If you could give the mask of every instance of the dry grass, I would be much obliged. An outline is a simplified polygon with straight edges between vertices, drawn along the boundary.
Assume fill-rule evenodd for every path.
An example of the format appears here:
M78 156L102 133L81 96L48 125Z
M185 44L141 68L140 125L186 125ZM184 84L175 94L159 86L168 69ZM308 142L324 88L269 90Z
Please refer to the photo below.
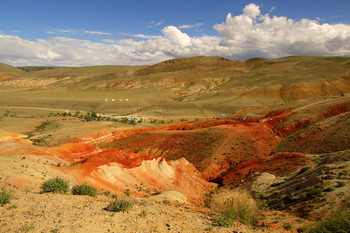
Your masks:
M211 195L208 202L209 207L216 212L221 213L215 220L218 225L224 226L228 226L232 225L233 221L240 221L246 224L254 224L256 216L258 212L258 208L255 201L248 191L240 189L231 190L225 189L221 189Z

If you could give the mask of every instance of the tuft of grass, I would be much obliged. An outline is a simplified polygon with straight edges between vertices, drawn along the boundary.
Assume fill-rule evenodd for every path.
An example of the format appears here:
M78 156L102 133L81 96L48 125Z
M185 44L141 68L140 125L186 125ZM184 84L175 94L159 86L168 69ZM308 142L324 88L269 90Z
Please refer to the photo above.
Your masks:
M108 204L108 205L105 209L105 210L113 212L126 212L133 208L133 203L130 201L123 199L118 199L114 201Z
M77 184L79 185L74 185L72 188L72 194L75 195L87 195L92 197L96 197L98 194L98 190L95 188L89 185L85 184Z
M129 197L130 195L131 194L129 189L126 189L126 191L124 191L124 194Z
M140 217L146 217L148 213L146 210L142 210L140 214Z
M164 204L170 204L171 203L170 200L166 199L165 199L161 202Z
M42 192L45 193L49 192L56 193L66 194L69 190L69 182L59 177L55 177L57 178L52 178L44 182L41 186Z
M258 207L255 201L248 191L239 189L231 190L224 189L212 194L211 195L208 202L210 208L220 214L214 221L220 226L226 227L232 225L234 221L240 221L245 224L249 224L251 225L255 223L258 211Z
M10 203L11 198L11 194L7 191L4 189L3 188L0 192L0 205L4 205L5 204Z

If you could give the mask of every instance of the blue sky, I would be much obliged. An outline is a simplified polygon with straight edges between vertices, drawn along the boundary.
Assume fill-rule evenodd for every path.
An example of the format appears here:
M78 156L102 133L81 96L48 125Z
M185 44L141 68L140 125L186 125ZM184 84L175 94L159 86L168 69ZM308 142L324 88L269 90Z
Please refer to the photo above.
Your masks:
M350 32L348 28L350 24L350 0L320 0L316 1L306 0L283 1L279 0L252 1L242 0L142 0L116 1L110 0L0 0L0 62L16 65L76 65L113 64L149 64L176 57L202 55L216 55L238 60L247 59L253 56L272 58L288 55L349 55ZM308 29L315 39L310 46L310 38L296 36L297 33L308 33ZM276 42L280 47L272 47L267 44L270 39L276 40L276 36L282 37ZM96 55L93 59L83 58L90 54ZM289 34L285 31L286 27L295 32ZM74 50L67 54L66 48ZM99 60L103 53L107 55ZM232 17L227 19L229 12ZM303 46L309 48L306 52ZM263 37L260 42L258 36Z

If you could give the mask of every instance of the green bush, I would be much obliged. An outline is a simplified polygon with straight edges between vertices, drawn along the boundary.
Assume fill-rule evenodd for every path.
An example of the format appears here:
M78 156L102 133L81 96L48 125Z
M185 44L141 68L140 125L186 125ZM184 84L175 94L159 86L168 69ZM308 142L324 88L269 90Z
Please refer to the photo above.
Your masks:
M313 189L312 189L308 191L307 196L308 199L313 199L317 197L320 197L322 194L322 190L317 188Z
M65 194L66 193L69 191L69 182L59 177L55 177L57 178L52 178L44 182L41 186L42 192L44 193L48 192Z
M329 220L318 223L314 228L310 230L310 233L348 233L350 229L350 214L349 210L344 210L337 213L331 218Z
M105 210L113 212L125 212L129 210L133 207L133 203L130 201L123 199L118 199L110 203L109 204L105 209Z
M1 190L3 191L0 191L0 205L3 205L9 203L11 199L11 194L5 190Z
M98 194L98 190L95 188L89 185L85 184L80 184L78 185L74 185L72 188L72 194L75 195L87 195L93 197L97 196Z
M231 227L233 225L234 219L230 215L226 213L223 213L221 214L214 219L214 221L218 226L225 227Z

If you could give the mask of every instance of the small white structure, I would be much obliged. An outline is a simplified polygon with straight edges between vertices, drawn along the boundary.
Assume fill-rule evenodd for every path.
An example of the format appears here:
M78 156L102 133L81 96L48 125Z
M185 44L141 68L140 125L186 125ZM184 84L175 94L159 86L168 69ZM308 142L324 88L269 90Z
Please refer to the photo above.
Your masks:
M106 102L108 102L108 99L105 99Z
M113 103L115 100L116 99L112 99Z
M125 99L125 101L130 101L127 99Z

